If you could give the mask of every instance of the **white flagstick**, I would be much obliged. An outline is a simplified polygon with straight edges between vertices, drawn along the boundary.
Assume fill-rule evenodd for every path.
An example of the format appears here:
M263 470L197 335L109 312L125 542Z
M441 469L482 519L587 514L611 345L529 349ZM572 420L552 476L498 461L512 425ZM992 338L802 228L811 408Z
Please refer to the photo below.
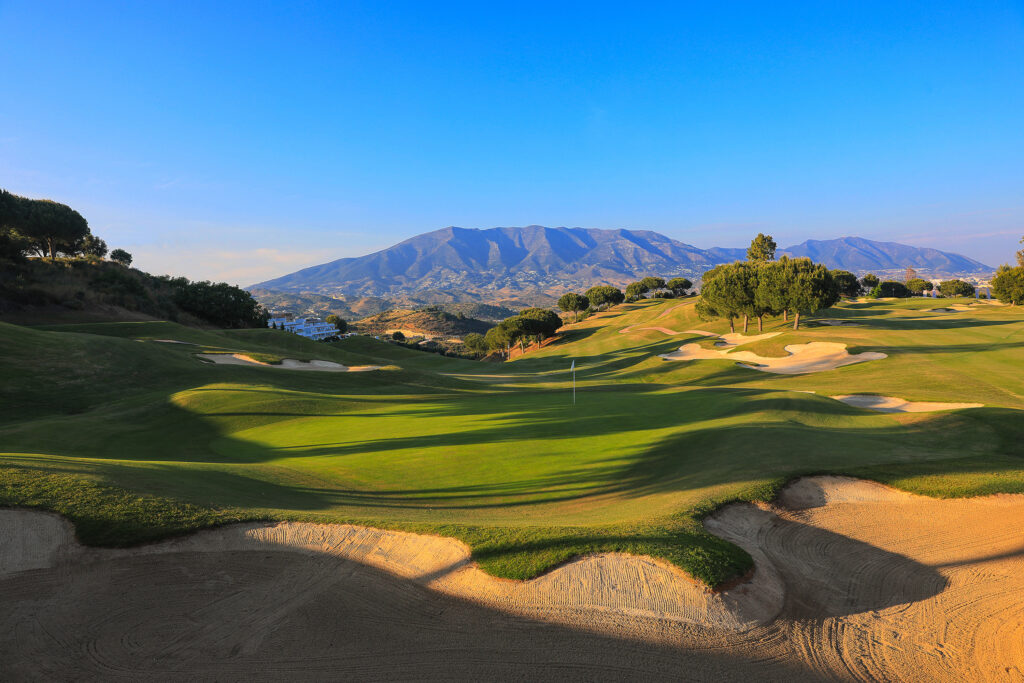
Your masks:
M573 360L571 366L572 377L573 391L573 405L577 404L576 403L576 396L575 373L575 360Z

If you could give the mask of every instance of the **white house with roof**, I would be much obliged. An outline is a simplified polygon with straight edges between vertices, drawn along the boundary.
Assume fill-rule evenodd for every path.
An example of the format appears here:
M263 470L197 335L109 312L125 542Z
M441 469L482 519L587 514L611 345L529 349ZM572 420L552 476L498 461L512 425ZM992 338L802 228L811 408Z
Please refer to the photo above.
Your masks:
M295 318L291 316L271 317L267 323L267 327L274 327L318 341L337 336L338 332L334 324L326 322L316 317L303 317Z

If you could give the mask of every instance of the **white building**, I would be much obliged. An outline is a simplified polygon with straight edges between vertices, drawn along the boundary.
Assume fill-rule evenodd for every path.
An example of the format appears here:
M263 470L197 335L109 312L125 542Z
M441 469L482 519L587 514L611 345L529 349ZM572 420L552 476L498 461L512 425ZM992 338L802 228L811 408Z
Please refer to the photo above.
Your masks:
M274 327L319 341L328 338L338 336L338 332L334 324L326 322L314 317L308 318L293 318L289 316L270 318L267 323L267 327Z

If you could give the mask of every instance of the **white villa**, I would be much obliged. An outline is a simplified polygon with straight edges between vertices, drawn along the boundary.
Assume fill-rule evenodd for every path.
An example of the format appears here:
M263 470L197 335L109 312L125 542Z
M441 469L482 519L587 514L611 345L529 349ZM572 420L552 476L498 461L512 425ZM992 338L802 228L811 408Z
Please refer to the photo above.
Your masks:
M314 317L308 318L294 318L290 316L270 318L267 323L267 327L274 327L319 341L331 337L338 336L338 332L334 324L326 322Z

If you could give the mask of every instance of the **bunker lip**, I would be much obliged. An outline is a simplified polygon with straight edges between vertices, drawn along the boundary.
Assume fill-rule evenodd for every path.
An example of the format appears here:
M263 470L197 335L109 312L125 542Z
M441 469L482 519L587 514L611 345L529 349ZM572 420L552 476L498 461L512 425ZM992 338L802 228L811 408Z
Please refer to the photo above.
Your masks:
M712 626L734 632L747 630L770 622L781 610L781 588L773 583L772 572L755 572L748 580L728 590L712 591L676 566L652 557L605 552L575 558L533 579L521 581L498 578L485 573L472 559L469 547L453 538L342 524L318 524L293 522L232 524L128 549L88 548L76 543L72 524L55 514L34 511L0 509L0 548L9 559L0 574L0 579L21 571L62 566L84 568L97 562L167 554L249 551L281 551L338 557L377 568L451 596L516 613L527 613L589 610Z
M13 632L27 633L25 624L45 624L47 635L74 644L67 652L96 650L104 666L142 663L136 650L146 639L182 632L175 652L153 649L161 657L173 656L217 621L226 647L251 636L247 624L258 618L261 630L251 645L258 648L281 623L306 629L327 627L332 621L308 621L310 599L337 590L347 571L330 561L316 565L319 573L297 589L303 595L280 602L229 581L227 600L204 627L204 612L184 612L151 600L146 613L123 612L117 620L87 604L95 586L132 583L151 591L169 590L162 566L194 565L204 556L254 551L253 568L285 553L349 560L451 597L542 621L568 624L583 631L604 629L642 640L670 631L683 648L704 647L758 661L785 661L823 679L846 678L852 670L865 679L1006 679L1007 664L1024 661L1024 577L1018 567L1024 551L1018 529L1024 527L1024 495L1014 494L938 500L901 491L874 482L838 476L799 477L782 488L773 504L732 503L705 518L707 530L748 550L756 562L753 577L718 594L699 588L680 571L649 558L607 553L582 557L528 582L493 579L475 567L464 544L452 539L338 524L236 524L133 549L86 549L75 543L70 523L54 514L23 510L0 510L0 546L11 626L0 642L10 644ZM167 595L204 587L212 580L205 572L185 571ZM19 639L22 667L40 654L26 649L52 647L50 639ZM128 644L122 635L125 617L143 625L160 618L160 630L142 629ZM381 619L399 618L401 599ZM245 664L244 655L264 657L263 650L250 650L234 663ZM54 597L40 601L39 590L55 590ZM400 587L400 598L412 595Z
M829 397L855 407L881 412L905 412L910 413L931 412L985 407L980 403L932 402L921 402L909 401L896 397L867 394L855 394L851 395L834 395Z
M266 367L280 369L308 371L339 372L355 372L375 370L379 370L382 366L346 366L335 362L320 360L302 361L286 358L279 364L272 364L261 361L241 353L203 353L195 355L202 359L216 364Z

